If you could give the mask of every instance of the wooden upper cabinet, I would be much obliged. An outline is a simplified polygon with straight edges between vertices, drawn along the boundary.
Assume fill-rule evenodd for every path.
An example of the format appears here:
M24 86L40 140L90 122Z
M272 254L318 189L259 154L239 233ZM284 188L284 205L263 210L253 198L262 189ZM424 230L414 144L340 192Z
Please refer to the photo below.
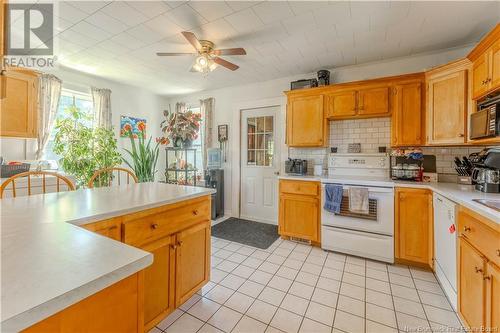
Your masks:
M427 91L426 100L427 105L426 116L426 143L431 145L438 144L463 144L465 140L467 109L468 104L467 95L467 68L470 62L466 59L455 63L442 67L433 71L428 72L426 76Z
M491 75L490 88L491 90L495 90L500 87L500 39L495 42L495 43L491 48Z
M325 104L327 115L329 118L354 116L357 111L357 91L345 91L343 92L329 93L325 95Z
M287 145L294 147L315 147L324 146L327 141L327 128L326 120L324 116L324 95L299 95L289 97L287 111Z
M396 258L406 261L432 266L432 218L433 214L432 205L432 194L429 190L406 188L396 188L395 197L395 224L395 250Z
M464 239L464 238L460 238L459 243L459 276L458 309L460 314L469 327L479 328L485 326L485 281L483 276L486 266L486 261L482 255L471 245Z
M467 57L472 61L472 95L473 99L480 99L490 93L494 92L500 88L500 24L497 24L495 28L471 51Z
M35 138L37 134L38 82L38 77L36 73L25 70L8 70L4 72L1 84L0 91L4 92L4 98L1 99L0 116L0 136L10 137Z
M423 119L422 106L422 82L413 82L415 83L399 84L395 85L393 89L393 108L392 123L391 142L392 146L406 146L421 145L423 142L423 137L422 133L423 127L422 117Z
M358 115L371 115L373 116L378 115L382 116L390 114L389 103L389 91L390 89L387 85L382 87L369 87L358 91L359 96L358 107Z

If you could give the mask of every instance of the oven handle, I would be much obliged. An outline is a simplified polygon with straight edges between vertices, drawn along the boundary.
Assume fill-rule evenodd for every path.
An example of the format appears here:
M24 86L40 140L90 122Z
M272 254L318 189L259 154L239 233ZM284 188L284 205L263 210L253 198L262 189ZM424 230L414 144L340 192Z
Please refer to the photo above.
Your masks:
M394 192L394 188L390 187L380 187L356 185L349 185L334 183L330 183L328 184L342 185L344 190L348 190L352 187L364 187L368 189L369 193L386 193L393 194ZM326 183L321 184L322 190L323 192L326 184Z

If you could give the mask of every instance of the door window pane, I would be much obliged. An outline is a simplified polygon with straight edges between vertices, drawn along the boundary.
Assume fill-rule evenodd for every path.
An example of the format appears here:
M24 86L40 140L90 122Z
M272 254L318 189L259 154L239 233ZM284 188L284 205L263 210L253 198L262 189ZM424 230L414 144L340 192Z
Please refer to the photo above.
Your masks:
M247 119L247 165L266 166L273 166L274 146L274 120L272 116L264 116L262 117L253 117Z

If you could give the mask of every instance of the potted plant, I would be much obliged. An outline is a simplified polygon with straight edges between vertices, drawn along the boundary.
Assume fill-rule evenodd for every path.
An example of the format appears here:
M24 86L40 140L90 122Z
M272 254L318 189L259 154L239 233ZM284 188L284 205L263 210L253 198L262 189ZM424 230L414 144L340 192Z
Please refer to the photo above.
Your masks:
M57 120L53 151L60 156L59 162L62 168L65 172L74 176L76 181L77 187L82 187L86 186L90 178L96 170L115 166L121 164L121 156L118 151L117 144L113 130L100 127L93 128L87 125L91 120L90 116L84 113L75 106L70 106L65 109L66 117Z
M143 130L140 127L141 132L137 137L137 145L136 143L136 139L131 131L129 133L131 144L131 150L124 149L130 157L131 161L129 161L124 158L123 160L130 168L134 170L139 182L150 182L154 181L155 174L157 171L156 166L159 155L159 145L160 143L157 139L156 145L152 146L152 137L150 137L146 144L145 139L145 135Z
M174 147L182 147L187 148L191 147L193 141L197 139L200 128L201 114L193 112L192 110L170 112L165 109L164 114L166 119L162 121L160 127Z

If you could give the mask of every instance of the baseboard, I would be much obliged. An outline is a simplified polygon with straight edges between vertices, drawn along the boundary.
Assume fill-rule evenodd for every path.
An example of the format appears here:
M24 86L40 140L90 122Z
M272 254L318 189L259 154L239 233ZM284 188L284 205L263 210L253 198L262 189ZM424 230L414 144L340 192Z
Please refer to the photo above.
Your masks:
M278 225L277 221L273 220L258 219L254 217L244 216L246 215L240 215L240 218L243 219L257 222L269 224L274 225Z

